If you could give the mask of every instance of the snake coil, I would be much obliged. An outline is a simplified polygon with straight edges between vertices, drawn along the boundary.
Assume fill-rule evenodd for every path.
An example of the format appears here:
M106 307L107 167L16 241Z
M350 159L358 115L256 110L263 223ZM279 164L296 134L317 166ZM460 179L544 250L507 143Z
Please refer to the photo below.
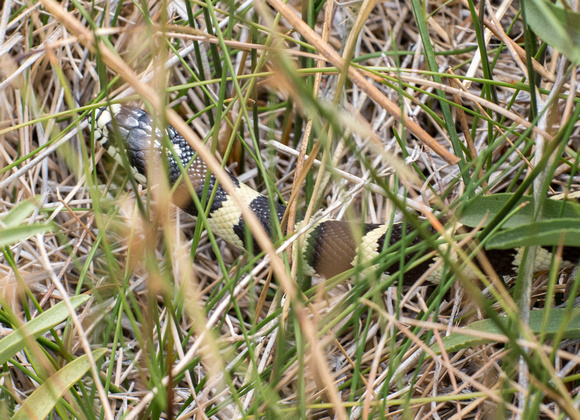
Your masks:
M138 108L121 105L112 105L97 110L94 119L96 140L116 159L121 163L125 154L137 181L146 185L150 164L161 168L161 157L165 154L169 167L168 178L171 186L177 183L182 173L176 158L180 160L188 178L201 202L208 168L186 141L173 127L167 127L164 133L158 128L153 134L153 119L147 112ZM330 278L342 273L358 265L367 266L362 276L377 268L371 265L384 250L405 238L405 247L418 245L422 238L403 230L403 224L388 225L351 223L337 220L321 219L306 232L302 253L306 274ZM209 176L209 192L216 190L208 215L208 224L213 233L237 248L245 249L246 228L241 210L217 181L214 175ZM267 233L271 234L274 220L282 221L286 206L279 204L272 208L269 198L248 187L230 174L238 193L245 203L255 214ZM521 263L523 250L519 249L507 250L487 250L486 255L499 275L516 275ZM403 279L405 284L413 284L440 258L436 255L418 259L415 252L405 256ZM180 208L193 216L197 216L197 207L182 181L175 190L173 200ZM540 271L549 269L552 261L551 248L546 246L537 252L534 270ZM580 248L564 247L562 267L569 266L580 260ZM439 264L424 280L436 284L440 282L443 274L443 264ZM401 262L398 258L383 275L398 272ZM173 152L162 146L163 133L172 142ZM473 271L466 267L463 273L465 277L474 277ZM358 226L359 233L360 239L356 241L352 226ZM259 249L254 241L254 249Z

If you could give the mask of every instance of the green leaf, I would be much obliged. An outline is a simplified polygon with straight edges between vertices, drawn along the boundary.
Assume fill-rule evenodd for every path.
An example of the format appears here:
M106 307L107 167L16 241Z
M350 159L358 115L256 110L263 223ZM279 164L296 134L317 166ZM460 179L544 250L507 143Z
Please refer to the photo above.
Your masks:
M531 330L534 334L544 333L548 336L553 336L559 333L562 328L563 321L567 318L566 309L552 309L547 323L544 325L545 310L539 310L530 312L530 321L529 325ZM447 336L442 339L443 346L447 352L455 352L462 349L482 344L494 342L491 340L462 333L456 332ZM573 308L569 323L565 327L563 338L580 338L580 308ZM490 319L470 323L466 328L488 334L494 334L503 335L502 329ZM509 326L507 317L504 317L499 320L506 329ZM430 347L438 354L441 352L437 342ZM512 328L519 328L519 325L512 325Z
M36 203L34 199L30 199L20 203L13 208L5 215L0 219L6 228L15 227L22 223L25 219L29 217L36 207ZM1 233L0 237L2 237Z
M5 215L0 219L2 226L0 228L0 247L11 245L24 240L33 235L50 231L53 229L53 225L49 223L45 224L34 223L29 225L23 223L31 214L36 207L36 199L30 199L20 203L13 208Z
M580 247L580 218L568 219L544 220L511 229L501 231L493 235L486 244L486 249L508 249L525 246L547 246L562 245L574 247Z
M562 8L544 0L524 0L526 22L533 30L539 38L559 51L570 60L576 63L580 62L580 14L567 9Z
M17 330L4 337L0 342L0 365L5 363L19 351L23 349L27 345L27 341L26 337L31 337L35 339L43 334L50 329L67 319L70 314L64 300L27 323ZM81 295L70 298L71 304L75 309L86 302L90 299L90 295Z
M65 366L46 380L42 385L27 398L19 409L12 418L12 420L28 419L33 418L43 419L47 417L64 394L70 388L83 378L90 369L90 364L87 355L79 357ZM107 351L107 349L99 349L92 352L94 360L100 359Z
M41 224L23 225L19 226L11 227L4 229L0 228L0 246L6 246L22 241L35 234L48 232L53 229L53 225L49 223L47 224Z
M505 193L488 196L480 196L468 201L459 218L460 222L469 227L476 227L485 217L486 219L484 226L498 214L512 196L513 194ZM547 219L576 218L580 219L580 205L569 201L561 201L545 199L542 208L542 214L540 219L545 220ZM534 209L534 198L531 196L523 196L517 205L525 205L516 211L502 226L504 228L513 228L524 225L529 225L532 221Z

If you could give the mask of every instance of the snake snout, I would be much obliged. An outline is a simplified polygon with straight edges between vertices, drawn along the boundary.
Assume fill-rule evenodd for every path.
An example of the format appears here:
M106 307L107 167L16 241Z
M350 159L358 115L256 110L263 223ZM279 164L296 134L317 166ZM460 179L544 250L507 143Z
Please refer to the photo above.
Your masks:
M146 183L147 164L149 160L149 153L151 149L152 129L152 117L143 110L134 107L117 104L103 106L97 110L94 117L95 138L107 151L117 161L124 166L128 163L138 182Z

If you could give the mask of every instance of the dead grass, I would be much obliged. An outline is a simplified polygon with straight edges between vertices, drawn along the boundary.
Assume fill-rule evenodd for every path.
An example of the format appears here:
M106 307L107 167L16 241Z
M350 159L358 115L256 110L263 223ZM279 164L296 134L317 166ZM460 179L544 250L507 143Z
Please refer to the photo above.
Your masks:
M12 416L38 387L70 362L104 348L105 356L88 362L83 380L58 383L66 396L49 398L52 418L375 418L470 418L578 416L576 341L530 342L529 381L518 378L518 344L485 344L438 356L428 348L454 327L489 315L486 308L502 313L516 306L510 297L484 305L458 282L403 290L372 278L311 283L296 267L287 269L285 252L260 260L239 253L174 208L162 191L151 192L131 183L125 171L93 143L85 115L108 99L142 106L174 125L191 141L206 141L240 178L255 189L287 199L296 195L296 210L314 216L322 208L335 218L381 223L400 218L401 211L388 199L409 198L408 205L437 223L429 209L438 209L449 216L472 195L515 191L538 164L539 141L558 141L566 147L556 153L555 174L547 183L551 192L578 191L577 159L576 71L551 47L532 65L540 81L537 96L545 102L553 91L560 95L543 118L532 115L526 52L519 44L523 29L517 3L508 3L499 29L486 8L487 24L493 33L486 45L492 80L485 78L477 46L478 25L474 27L467 2L428 3L428 20L414 17L413 2L295 3L231 3L122 2L23 3L5 0L0 25L0 235L7 232L7 214L28 199L34 204L22 218L18 239L0 249L0 336L4 336L62 301L84 293L92 298L35 341L29 336L25 349L9 356L0 378L0 419ZM534 278L530 306L537 309L575 298L566 293L565 277L554 272ZM428 60L435 60L438 72L429 71ZM424 30L432 51L420 41ZM301 153L284 152L284 145Z

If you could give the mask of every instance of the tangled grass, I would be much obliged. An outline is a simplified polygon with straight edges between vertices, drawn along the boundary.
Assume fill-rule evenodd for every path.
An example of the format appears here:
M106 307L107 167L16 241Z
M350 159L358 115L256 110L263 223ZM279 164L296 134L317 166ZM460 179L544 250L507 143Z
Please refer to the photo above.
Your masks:
M467 0L442 3L400 2L214 2L43 1L26 3L4 0L0 28L0 320L0 418L282 418L579 418L576 312L572 311L578 281L555 268L538 276L523 274L502 284L489 268L481 288L461 280L460 265L450 265L441 286L398 287L398 278L309 279L286 253L269 247L266 258L238 252L170 204L166 190L142 188L95 143L88 114L111 101L141 106L156 116L159 125L171 123L196 146L205 141L205 153L255 189L286 201L295 196L289 216L301 213L377 223L389 222L414 209L436 224L434 210L451 219L470 200L493 193L569 193L579 190L577 67L529 33L517 2L474 4ZM473 333L477 339L451 349L441 338L476 319L496 319L506 313L513 322L498 332L489 325ZM568 303L555 328L527 320L531 309L545 310ZM400 247L390 259L403 262L407 250ZM420 252L431 252L428 237ZM469 245L476 231L462 239Z

